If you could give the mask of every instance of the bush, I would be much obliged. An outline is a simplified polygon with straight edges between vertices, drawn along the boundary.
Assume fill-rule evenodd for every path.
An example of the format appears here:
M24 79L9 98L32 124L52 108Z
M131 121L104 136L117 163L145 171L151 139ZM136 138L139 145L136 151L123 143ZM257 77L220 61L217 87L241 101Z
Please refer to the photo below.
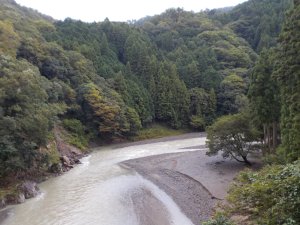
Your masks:
M202 116L195 116L195 115L191 117L190 126L195 130L200 131L204 131L205 129L205 122Z
M88 135L85 134L85 128L82 123L78 120L74 119L65 119L64 121L63 119L63 124L64 128L68 131L68 134L66 138L67 140L70 144L75 146L82 150L86 149L87 148L89 139Z
M211 218L210 220L203 223L201 224L204 225L234 225L234 223L228 219L225 215L221 213L217 213L212 220Z
M300 224L300 161L297 162L283 166L284 165L267 166L259 172L246 171L241 173L238 178L238 182L231 189L229 193L229 201L235 206L232 208L233 212L244 213L250 215L252 219L257 221L258 224L286 224L284 225Z
M135 141L139 141L143 140L159 138L165 137L172 136L180 135L186 133L187 131L182 129L180 130L175 130L163 125L158 124L154 124L146 128L142 129L137 132L136 136L132 137L131 140Z

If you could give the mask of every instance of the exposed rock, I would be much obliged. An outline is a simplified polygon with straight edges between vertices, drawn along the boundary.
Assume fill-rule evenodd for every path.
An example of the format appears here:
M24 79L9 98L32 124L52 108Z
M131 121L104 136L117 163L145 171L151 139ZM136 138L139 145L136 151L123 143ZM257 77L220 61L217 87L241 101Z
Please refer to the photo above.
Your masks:
M61 168L63 173L64 172L68 171L72 168L74 164L81 164L80 159L85 156L81 151L81 150L67 143L66 142L63 138L62 138L64 130L60 127L56 127L54 130L55 139L56 141L56 146L58 151L61 156L62 168ZM58 169L54 167L52 171L56 169Z
M60 163L54 163L56 164L52 164L49 169L49 172L57 174L59 174L63 172L62 168L62 164Z
M17 196L16 201L17 204L20 204L25 202L25 195L23 193L19 193Z
M0 209L4 208L6 206L6 202L5 199L0 199Z
M74 160L75 164L82 164L80 160L78 159L76 159Z
M36 183L34 182L29 181L25 181L24 183L20 185L18 189L23 193L24 193L24 195L26 199L32 198L36 196L40 193L39 190L39 189Z
M69 158L67 158L69 157L65 155L61 157L61 158L63 165L68 167L71 166L71 162Z
M25 195L22 193L20 192L18 193L6 195L6 203L9 204L20 204L25 202Z

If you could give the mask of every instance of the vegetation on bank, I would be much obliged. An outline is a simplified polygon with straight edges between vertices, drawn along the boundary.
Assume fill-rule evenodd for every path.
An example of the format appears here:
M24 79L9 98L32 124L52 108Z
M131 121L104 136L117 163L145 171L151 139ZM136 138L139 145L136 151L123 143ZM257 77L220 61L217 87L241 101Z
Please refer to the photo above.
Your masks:
M293 163L285 165L277 165L267 166L260 171L256 172L250 171L244 171L238 176L237 181L231 189L228 200L232 203L231 212L243 214L249 216L249 219L258 224L287 224L291 225L300 223L300 190L299 186L300 182L300 160Z
M130 138L130 140L135 141L139 141L149 139L161 138L163 137L174 136L186 133L190 130L182 129L177 129L179 130L172 129L166 126L158 124L154 124L150 126L141 130L134 136Z
M89 141L92 136L91 134L88 134L88 132L81 122L79 120L73 119L64 119L62 124L64 128L65 128L67 132L64 133L64 138L69 144L73 145L78 148L84 151L88 148L89 142Z
M202 131L208 127L208 142L211 155L221 151L225 157L232 157L247 162L247 155L258 147L252 145L254 141L261 145L264 157L278 159L286 165L280 166L273 165L257 173L250 172L244 173L231 193L233 208L238 205L256 222L269 224L295 224L299 222L299 198L298 161L300 154L300 89L299 78L300 0L250 0L230 10L209 10L197 13L176 9L169 9L161 14L130 23L111 22L107 19L98 23L86 23L70 19L56 21L33 10L22 7L12 0L2 0L0 4L0 186L4 186L7 178L23 179L29 174L33 175L47 171L58 171L63 159L57 147L73 145L84 150L91 138L106 140L125 138L136 140L179 134L185 129ZM218 216L211 224L229 223L224 216ZM175 130L159 126L154 123L165 124ZM276 197L272 196L271 191L277 193ZM279 218L273 213L278 212Z
M207 145L209 149L207 153L208 156L217 155L221 150L223 158L232 158L240 162L244 162L248 165L251 165L251 163L248 159L248 155L258 150L262 147L259 144L259 134L253 125L251 124L249 116L245 115L245 113L239 113L241 114L230 115L224 116L216 120L214 124L208 128L207 133Z
M223 156L230 156L238 160L237 155L242 157L246 155L250 143L254 141L259 142L262 153L269 164L259 171L245 171L240 174L230 191L225 211L227 212L228 216L234 218L235 215L244 216L243 221L235 221L239 224L282 224L291 225L300 223L300 165L299 161L300 153L300 105L300 69L299 65L300 39L300 0L295 0L292 8L286 15L286 20L277 42L270 48L261 49L260 56L251 72L250 83L248 94L249 106L243 109L242 114L220 117L208 130L208 144L210 149L208 153L214 153L218 151L223 151ZM222 216L211 220L207 224L220 224L225 221L231 224L227 217ZM260 133L257 140L248 138L253 128ZM245 119L243 123L239 123L243 114ZM268 1L260 1L261 4Z

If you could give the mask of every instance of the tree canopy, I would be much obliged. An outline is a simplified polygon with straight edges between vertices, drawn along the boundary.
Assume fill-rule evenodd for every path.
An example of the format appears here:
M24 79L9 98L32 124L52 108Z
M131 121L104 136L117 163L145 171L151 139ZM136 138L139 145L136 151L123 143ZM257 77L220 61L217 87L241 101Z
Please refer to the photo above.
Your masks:
M291 8L293 4L288 0L265 1L251 0L233 8L222 10L208 10L195 13L178 8L169 9L159 15L143 18L133 23L112 22L107 19L102 22L86 23L68 18L63 21L57 21L30 9L20 6L12 0L0 2L0 101L1 165L17 165L22 168L39 155L39 148L47 145L53 132L53 127L65 121L73 121L75 125L82 124L82 130L101 139L125 138L134 135L141 129L154 122L164 123L176 129L183 128L190 128L203 131L207 126L212 125L216 117L243 112L248 106L247 92L249 88L250 109L253 113L252 120L263 124L280 123L283 151L292 159L299 157L299 100L298 35L298 2L287 16L287 22L283 25L286 10ZM273 140L278 139L280 133L273 126ZM284 27L277 47L276 40L282 26ZM275 49L262 50L271 46Z

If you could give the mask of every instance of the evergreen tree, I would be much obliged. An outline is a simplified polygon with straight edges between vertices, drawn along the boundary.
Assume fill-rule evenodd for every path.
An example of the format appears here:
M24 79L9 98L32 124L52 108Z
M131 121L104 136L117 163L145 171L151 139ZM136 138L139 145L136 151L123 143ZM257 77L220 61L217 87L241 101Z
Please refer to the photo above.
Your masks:
M250 100L250 109L254 118L253 118L256 125L263 128L264 137L264 141L266 146L270 150L276 148L278 143L278 130L277 128L279 120L280 109L279 94L279 90L278 86L276 82L272 76L274 68L274 58L275 54L274 50L263 50L260 55L260 57L255 66L252 73L250 86L248 95Z
M300 0L294 0L294 8L289 14L279 41L280 47L278 57L278 69L276 73L276 77L279 83L281 98L281 124L282 146L286 153L287 158L290 160L294 160L300 157L300 64L299 66L300 58Z

